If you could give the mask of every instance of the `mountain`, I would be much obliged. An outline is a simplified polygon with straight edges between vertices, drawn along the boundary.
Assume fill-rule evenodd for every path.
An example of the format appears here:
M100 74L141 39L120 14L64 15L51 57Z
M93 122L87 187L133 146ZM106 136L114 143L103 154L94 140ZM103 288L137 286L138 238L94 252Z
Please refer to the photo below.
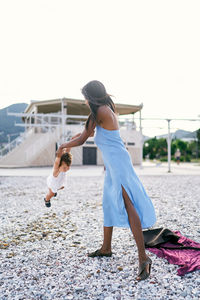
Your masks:
M16 138L20 133L20 132L24 132L24 128L23 127L15 126L15 123L22 123L22 121L21 117L19 117L11 116L7 115L7 111L19 113L20 112L24 112L24 111L28 105L29 104L23 103L16 103L18 104L14 104L2 109L0 109L0 144L8 142L8 139L7 134L13 134L13 136L10 136L11 141L12 140Z
M173 139L188 140L188 141L190 140L194 140L196 137L196 131L192 132L184 130L180 130L182 129L176 131L172 133L171 134L171 138ZM157 139L164 138L168 138L168 134L164 134L162 135L156 136ZM145 137L145 141L146 139L147 141L148 137ZM151 139L150 137L149 140L150 139Z
M180 130L182 129L178 130L173 133L171 133L172 140L173 139L186 139L190 140L188 139L192 140L196 138L196 131L192 132L184 130Z
M184 138L188 138L193 139L197 138L197 131L193 131L195 132L186 132L184 136Z
M192 132L183 130L178 130L174 133L172 133L172 138L175 139L195 139L196 137L196 131Z

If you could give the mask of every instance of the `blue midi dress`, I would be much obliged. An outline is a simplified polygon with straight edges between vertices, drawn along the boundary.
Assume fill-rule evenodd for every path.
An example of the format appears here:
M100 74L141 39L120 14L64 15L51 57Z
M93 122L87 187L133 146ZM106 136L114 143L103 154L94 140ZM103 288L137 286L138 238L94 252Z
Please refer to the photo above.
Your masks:
M106 170L104 179L103 202L104 224L105 227L109 227L113 226L120 227L130 227L122 193L122 187L124 188L133 204L139 216L141 223L143 229L151 227L155 223L156 219L154 207L141 182L135 172L132 163L131 158L122 141L119 130L107 130L97 125L96 127L95 142L98 148L100 149Z

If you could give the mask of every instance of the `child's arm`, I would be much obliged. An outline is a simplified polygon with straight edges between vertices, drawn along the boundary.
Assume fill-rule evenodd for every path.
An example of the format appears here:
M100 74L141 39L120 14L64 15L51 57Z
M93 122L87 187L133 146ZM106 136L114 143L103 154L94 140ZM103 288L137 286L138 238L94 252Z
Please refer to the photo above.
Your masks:
M57 176L59 173L59 166L61 157L63 153L63 150L59 148L57 152L56 153L56 157L53 168L53 176L56 177L57 177Z

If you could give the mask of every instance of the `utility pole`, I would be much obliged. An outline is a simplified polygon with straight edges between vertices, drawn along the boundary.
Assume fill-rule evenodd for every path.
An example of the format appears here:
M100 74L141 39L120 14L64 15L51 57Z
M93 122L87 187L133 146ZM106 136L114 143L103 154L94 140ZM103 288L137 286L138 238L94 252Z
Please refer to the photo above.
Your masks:
M64 139L65 127L65 123L64 108L64 98L62 98L61 101L61 106L62 120L62 143L64 143Z
M140 118L136 118L139 119L140 125L141 127L141 120L156 120L154 121L161 120L166 120L168 123L168 136L167 140L168 144L168 171L170 174L171 170L171 141L170 126L170 122L173 121L200 121L200 115L198 115L198 118L191 119L187 118L184 119L184 118L165 119L159 118L141 118L141 116L140 114Z
M144 141L143 140L142 125L142 120L141 122L142 118L141 115L141 111L140 109L139 114L140 118L139 116L140 123L139 127L140 126L141 141L141 163L140 168L144 167L142 166L143 158L143 145Z
M170 127L170 123L171 119L167 119L168 125L168 173L172 172L171 171L171 142Z

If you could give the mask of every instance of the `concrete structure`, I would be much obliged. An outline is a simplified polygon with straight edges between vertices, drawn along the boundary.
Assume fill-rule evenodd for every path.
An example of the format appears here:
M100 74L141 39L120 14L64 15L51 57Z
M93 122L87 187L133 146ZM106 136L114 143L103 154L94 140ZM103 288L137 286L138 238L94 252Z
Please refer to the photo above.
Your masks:
M58 99L39 101L32 101L24 113L9 113L7 114L21 116L25 124L15 124L19 126L25 126L25 132L20 141L14 147L14 142L11 142L12 145L7 146L6 155L0 157L0 167L18 167L41 166L49 166L53 164L57 147L63 142L69 140L74 135L83 130L85 121L90 113L88 108L83 100L63 98L64 99ZM141 121L139 131L136 130L134 119L134 113L139 112L141 117L141 113L142 105L133 105L115 104L117 113L119 117L120 133L126 147L130 153L134 165L141 164L142 160L142 151L143 141L141 127ZM92 137L87 140L85 144L79 147L72 148L73 161L73 165L103 165L101 154L94 143L94 138ZM125 114L126 118L122 119Z

